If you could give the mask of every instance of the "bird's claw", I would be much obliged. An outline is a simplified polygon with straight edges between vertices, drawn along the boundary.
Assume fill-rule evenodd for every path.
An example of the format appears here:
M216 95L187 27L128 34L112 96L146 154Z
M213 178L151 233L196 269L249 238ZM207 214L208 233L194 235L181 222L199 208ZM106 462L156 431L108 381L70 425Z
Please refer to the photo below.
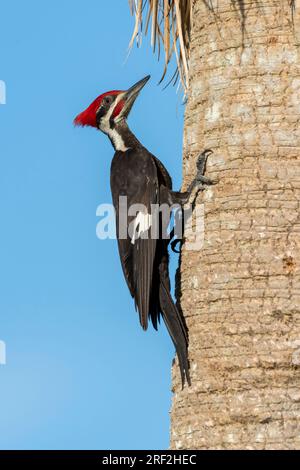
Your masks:
M198 174L202 175L203 176L205 172L206 164L208 157L214 152L210 149L206 149L200 154L198 158L197 163Z
M202 152L198 158L197 163L197 168L198 172L196 180L204 186L208 186L216 184L216 181L212 180L211 179L204 176L206 167L207 160L208 158L213 152L211 149L207 149Z
M215 181L211 180L211 179L204 176L200 174L198 174L197 177L197 181L202 184L202 185L207 186L215 184Z
M197 175L193 183L199 191L204 190L206 186L210 186L216 184L216 181L204 176L208 157L214 152L210 149L205 149L199 156L197 160ZM180 255L183 242L182 239L177 238L170 243L172 251ZM179 248L176 247L179 245Z
M170 245L171 245L171 248L174 253L180 254L181 252L182 240L180 239L176 239L172 241ZM180 247L178 251L177 246L180 242Z

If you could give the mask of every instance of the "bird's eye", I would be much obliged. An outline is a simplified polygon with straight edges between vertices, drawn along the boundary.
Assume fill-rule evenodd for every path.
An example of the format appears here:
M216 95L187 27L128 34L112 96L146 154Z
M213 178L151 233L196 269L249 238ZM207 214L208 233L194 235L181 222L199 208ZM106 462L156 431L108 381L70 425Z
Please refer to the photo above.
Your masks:
M108 98L105 98L105 102L106 104L110 104L111 100L110 97L106 97Z

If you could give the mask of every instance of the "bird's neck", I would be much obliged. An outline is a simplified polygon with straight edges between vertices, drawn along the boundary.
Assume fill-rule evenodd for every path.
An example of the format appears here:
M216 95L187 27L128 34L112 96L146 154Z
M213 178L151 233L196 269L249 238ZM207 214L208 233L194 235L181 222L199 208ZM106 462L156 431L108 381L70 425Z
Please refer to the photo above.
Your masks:
M125 120L114 125L114 127L109 129L108 136L113 146L116 151L122 151L124 152L129 149L135 148L141 146L141 144L129 128Z

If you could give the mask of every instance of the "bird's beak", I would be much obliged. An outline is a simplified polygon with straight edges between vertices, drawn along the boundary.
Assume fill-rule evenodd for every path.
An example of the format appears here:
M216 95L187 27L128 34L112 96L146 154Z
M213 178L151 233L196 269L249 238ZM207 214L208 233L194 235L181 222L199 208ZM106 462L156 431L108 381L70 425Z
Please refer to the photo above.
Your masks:
M131 87L126 91L124 93L122 97L122 99L125 103L119 115L117 116L116 121L119 121L125 118L125 120L128 116L136 99L143 88L150 78L150 75L147 76L139 81Z

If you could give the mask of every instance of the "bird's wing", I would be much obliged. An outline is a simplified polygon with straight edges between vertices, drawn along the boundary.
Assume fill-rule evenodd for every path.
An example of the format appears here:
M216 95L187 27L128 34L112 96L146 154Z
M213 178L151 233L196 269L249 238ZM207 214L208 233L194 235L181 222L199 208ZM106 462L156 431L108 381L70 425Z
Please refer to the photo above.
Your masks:
M172 179L170 175L167 170L163 164L158 158L153 155L152 156L153 158L157 167L158 171L159 182L165 186L169 189L172 190Z
M156 249L156 240L151 237L151 228L153 224L151 205L158 202L158 182L156 166L150 154L141 154L136 150L129 150L125 153L117 152L112 162L111 175L111 187L114 205L116 211L117 233L119 252L124 275L131 294L134 298L137 310L138 310L142 327L147 330L153 274L153 267ZM128 223L124 230L124 223L121 228L126 209L119 199L120 196L127 196L127 210L134 209L127 218ZM122 214L118 213L121 206ZM134 208L135 204L139 205Z

